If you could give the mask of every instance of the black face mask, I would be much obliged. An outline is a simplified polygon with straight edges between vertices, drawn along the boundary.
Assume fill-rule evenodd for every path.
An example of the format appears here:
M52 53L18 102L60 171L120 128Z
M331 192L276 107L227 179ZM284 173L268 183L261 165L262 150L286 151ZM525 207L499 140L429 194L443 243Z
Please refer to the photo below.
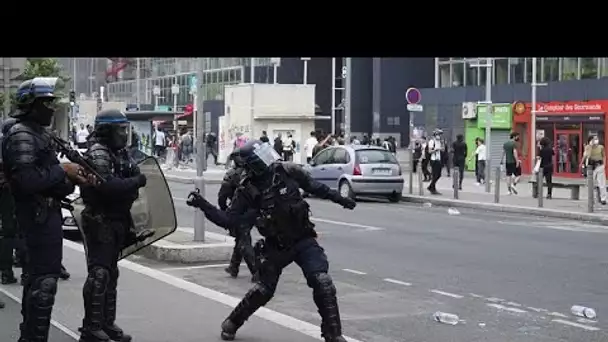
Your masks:
M42 126L50 126L53 121L53 116L56 110L56 103L54 98L44 98L42 99L36 99L33 104L30 114L28 116L38 123Z
M125 148L127 145L128 140L127 127L126 125L115 125L117 126L113 127L112 132L110 144L111 144L113 149L118 150Z

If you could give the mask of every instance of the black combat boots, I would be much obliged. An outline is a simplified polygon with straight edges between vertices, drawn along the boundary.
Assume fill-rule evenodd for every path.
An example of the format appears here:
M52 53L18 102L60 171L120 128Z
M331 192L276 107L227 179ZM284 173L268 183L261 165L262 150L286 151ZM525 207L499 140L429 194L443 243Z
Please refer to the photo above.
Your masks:
M133 338L129 335L124 333L122 329L115 324L117 304L117 292L114 286L107 291L106 296L106 304L105 321L106 323L103 329L108 336L110 340L114 341L123 342L130 342Z

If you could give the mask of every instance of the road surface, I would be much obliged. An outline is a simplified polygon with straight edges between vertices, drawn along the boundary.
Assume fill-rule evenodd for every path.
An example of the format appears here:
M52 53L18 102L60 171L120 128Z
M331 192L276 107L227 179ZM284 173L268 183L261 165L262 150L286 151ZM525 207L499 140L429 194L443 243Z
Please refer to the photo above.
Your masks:
M314 220L320 233L320 240L330 258L331 274L337 285L345 333L362 341L382 342L405 341L505 342L522 341L606 341L608 325L601 314L608 311L605 247L608 243L607 227L581 222L572 222L461 209L460 215L450 215L447 209L372 201L360 202L355 211L347 211L329 202L310 199ZM285 270L275 297L267 307L315 324L320 323L309 290L297 266L291 265ZM243 295L250 286L246 268L242 268L242 276L235 280L229 279L223 270L223 265L172 265L148 262L151 266L186 280L238 297ZM171 184L181 227L192 227L193 213L183 202L191 186L182 184ZM576 304L585 305L598 310L599 319L595 321L578 319L570 314L570 307ZM430 316L437 311L457 314L462 321L456 326L444 325L433 321ZM207 186L208 199L215 203L218 186ZM209 231L223 232L208 222Z

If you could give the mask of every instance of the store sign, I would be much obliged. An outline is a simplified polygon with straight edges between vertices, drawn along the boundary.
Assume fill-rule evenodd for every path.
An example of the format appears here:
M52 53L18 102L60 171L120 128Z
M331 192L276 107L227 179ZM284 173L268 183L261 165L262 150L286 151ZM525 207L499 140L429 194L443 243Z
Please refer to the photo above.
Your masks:
M537 113L541 112L552 113L602 113L606 112L608 108L606 106L604 102L594 101L588 101L586 102L557 102L541 103L537 104Z
M604 115L537 115L536 120L538 122L560 122L558 123L571 122L577 123L584 122L604 122Z
M512 125L512 104L509 103L505 104L492 104L491 128L500 129L511 129ZM479 104L476 106L477 116L477 124L478 128L486 128L487 109L487 105Z

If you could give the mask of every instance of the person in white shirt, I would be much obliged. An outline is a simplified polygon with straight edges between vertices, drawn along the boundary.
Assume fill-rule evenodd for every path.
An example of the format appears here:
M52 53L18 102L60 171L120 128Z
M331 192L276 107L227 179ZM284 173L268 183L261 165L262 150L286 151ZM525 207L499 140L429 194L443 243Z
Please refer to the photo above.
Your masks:
M161 157L164 153L166 148L166 140L165 133L159 128L161 127L156 127L155 138L155 154L157 157Z
M441 158L442 147L441 138L443 131L440 129L435 129L433 132L433 137L428 143L428 149L430 156L430 161L432 177L430 184L427 188L430 193L436 195L440 195L436 188L436 182L440 179L443 166Z
M87 139L89 135L88 131L83 123L81 123L80 126L80 130L77 132L76 137L77 148L80 149L86 149L87 147Z
M283 150L284 160L287 161L293 161L293 157L295 146L295 142L293 141L292 134L288 133L287 137L283 143Z
M312 160L314 147L318 144L318 141L316 137L316 132L312 131L311 133L310 131L310 137L306 140L304 148L306 153L306 160L308 164Z
M477 162L476 167L476 173L477 185L485 183L485 171L487 156L487 149L484 143L484 139L479 138L477 141L477 147L475 151L476 158Z

